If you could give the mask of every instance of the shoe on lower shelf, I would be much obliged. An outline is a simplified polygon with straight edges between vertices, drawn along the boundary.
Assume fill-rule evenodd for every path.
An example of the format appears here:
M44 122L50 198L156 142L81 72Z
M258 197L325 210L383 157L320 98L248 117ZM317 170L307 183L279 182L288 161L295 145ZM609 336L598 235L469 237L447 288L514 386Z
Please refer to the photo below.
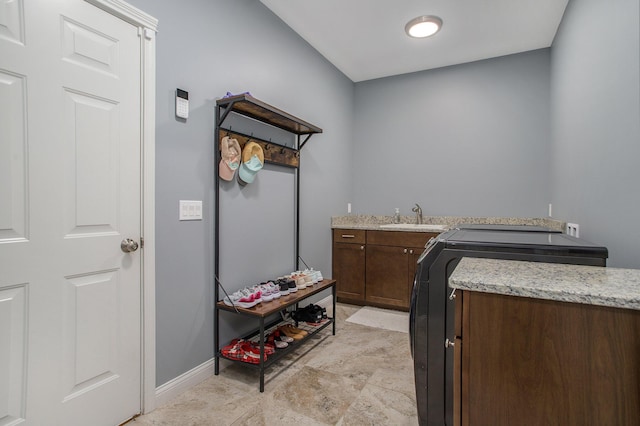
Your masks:
M308 332L299 328L296 327L291 324L285 324L280 327L281 331L282 329L288 336L287 331L291 333L296 334L303 336L303 337L308 335Z
M286 336L292 338L297 341L297 340L301 340L306 336L302 334L294 331L286 326L282 326L280 327L279 328L280 332L284 334Z

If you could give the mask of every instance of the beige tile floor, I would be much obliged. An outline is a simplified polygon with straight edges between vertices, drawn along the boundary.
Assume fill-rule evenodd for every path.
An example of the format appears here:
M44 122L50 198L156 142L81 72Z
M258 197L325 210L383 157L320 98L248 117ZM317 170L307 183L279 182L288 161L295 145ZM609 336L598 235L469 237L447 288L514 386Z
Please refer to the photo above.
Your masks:
M257 371L234 364L182 394L166 405L127 424L131 426L163 425L267 425L418 425L417 418L412 364L407 334L345 322L359 307L338 303L337 310L336 335L332 336L330 327L270 367L266 372L264 393L258 392L259 376Z

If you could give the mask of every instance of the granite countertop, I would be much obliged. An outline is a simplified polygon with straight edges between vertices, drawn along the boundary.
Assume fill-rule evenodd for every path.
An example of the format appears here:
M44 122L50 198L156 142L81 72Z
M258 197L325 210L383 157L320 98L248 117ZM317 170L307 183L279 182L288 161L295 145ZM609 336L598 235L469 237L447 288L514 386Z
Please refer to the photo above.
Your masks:
M521 225L540 226L563 231L566 223L548 218L516 218L494 217L469 217L447 216L423 216L423 224L432 225L443 225L445 231L460 224L480 224L503 225ZM393 216L365 215L348 215L346 216L335 216L331 218L331 228L373 230L385 230L419 232L443 232L443 230L423 229L418 229L410 226L415 223L415 215L407 216L401 216L400 223L410 225L405 228L401 227L392 229L381 227L393 223Z
M590 266L475 258L463 258L449 279L449 286L456 289L568 302L629 309L640 310L640 270Z

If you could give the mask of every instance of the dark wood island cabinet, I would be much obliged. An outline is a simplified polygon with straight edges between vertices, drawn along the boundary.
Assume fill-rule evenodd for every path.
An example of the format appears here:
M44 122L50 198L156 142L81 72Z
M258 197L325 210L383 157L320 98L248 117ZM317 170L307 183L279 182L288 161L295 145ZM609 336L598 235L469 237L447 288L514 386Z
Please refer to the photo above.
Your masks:
M636 310L469 291L457 290L455 343L451 349L455 351L454 382L454 424L471 425L640 425L640 311Z

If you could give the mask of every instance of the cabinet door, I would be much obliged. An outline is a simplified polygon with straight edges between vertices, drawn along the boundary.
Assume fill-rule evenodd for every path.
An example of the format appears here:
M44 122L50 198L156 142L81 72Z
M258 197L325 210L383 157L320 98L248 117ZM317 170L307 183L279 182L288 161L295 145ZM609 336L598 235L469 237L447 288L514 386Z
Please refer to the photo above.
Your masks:
M366 300L373 303L403 308L409 308L410 295L407 290L408 274L408 259L409 255L407 249L399 247L375 245L368 245L366 253L366 271L367 283Z
M332 261L333 267L332 273L333 277L337 282L337 297L342 300L354 302L364 302L365 296L365 245L336 242L333 245Z
M640 315L639 311L472 292L465 292L463 310L462 341L462 415L477 425L495 426L521 424L524 418L529 424L600 425L637 425L640 411ZM468 315L473 321L466 320L463 315Z

